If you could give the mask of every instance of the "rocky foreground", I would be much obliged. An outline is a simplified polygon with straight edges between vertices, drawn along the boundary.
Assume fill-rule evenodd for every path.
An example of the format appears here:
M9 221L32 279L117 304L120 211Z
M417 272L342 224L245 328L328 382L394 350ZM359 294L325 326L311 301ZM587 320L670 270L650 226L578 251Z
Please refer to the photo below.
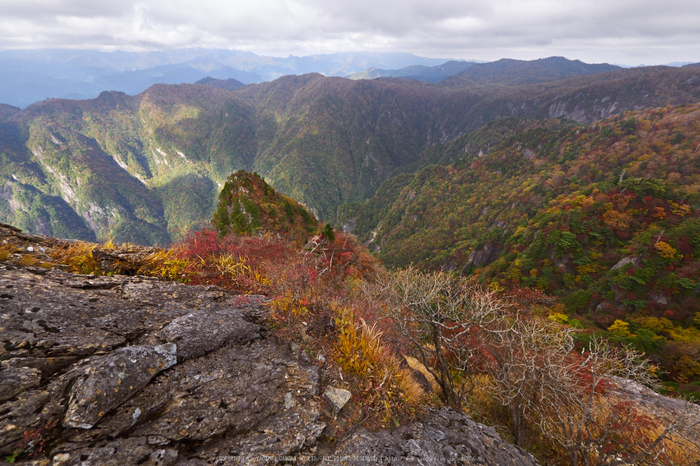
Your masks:
M266 298L259 296L237 296L215 287L191 286L139 276L111 276L77 275L62 270L22 265L11 258L0 262L0 459L15 460L18 464L89 465L320 464L537 465L533 457L501 439L496 431L448 408L427 410L418 423L372 433L358 426L333 442L324 432L330 419L337 415L321 395L327 388L324 384L324 364L280 343L266 331ZM13 243L19 253L39 251L45 238L28 236L3 226L0 230L0 246Z

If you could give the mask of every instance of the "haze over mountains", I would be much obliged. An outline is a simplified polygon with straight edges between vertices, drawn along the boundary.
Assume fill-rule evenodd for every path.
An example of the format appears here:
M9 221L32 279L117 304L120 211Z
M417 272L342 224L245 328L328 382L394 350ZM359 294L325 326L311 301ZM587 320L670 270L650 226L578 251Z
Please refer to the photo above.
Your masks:
M248 52L191 48L166 51L140 52L50 49L36 50L0 50L0 102L22 108L47 98L86 99L97 97L101 91L121 91L133 96L156 84L171 84L192 83L207 77L225 80L231 78L247 84L274 80L282 76L312 73L356 79L371 79L381 77L398 77L430 82L439 82L455 75L484 82L496 79L507 69L512 73L523 73L531 78L538 76L533 82L610 71L619 67L605 64L594 67L577 61L570 63L562 57L557 64L550 59L526 61L504 59L490 64L483 62L420 57L409 53L385 52L346 52L321 55L277 57L263 56ZM688 64L677 62L673 66Z
M426 58L407 53L374 53L370 52L340 53L299 57L291 56L284 58L261 56L253 53L228 50L195 49L143 52L103 52L92 50L12 50L0 51L0 103L23 107L46 98L88 99L96 97L102 91L119 91L135 95L158 83L171 84L192 83L206 77L222 79L234 78L246 84L272 80L285 75L315 72L330 76L345 76L374 67L400 68L412 65L431 67L444 63L446 59Z

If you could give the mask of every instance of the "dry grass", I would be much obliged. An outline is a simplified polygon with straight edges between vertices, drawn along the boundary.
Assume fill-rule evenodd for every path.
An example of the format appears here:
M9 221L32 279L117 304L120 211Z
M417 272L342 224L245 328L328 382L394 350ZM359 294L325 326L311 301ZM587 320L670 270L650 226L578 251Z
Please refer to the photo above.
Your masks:
M57 263L69 266L71 272L82 273L86 274L95 273L100 271L99 265L93 257L92 252L98 245L79 241L75 241L54 248L48 252L48 255Z
M238 258L230 255L221 255L212 257L211 260L219 273L232 279L235 279L239 276L250 272L250 266L248 265L245 257Z
M421 385L415 379L410 369L404 367L400 367L397 361L393 357L392 365L395 367L394 372L395 382L401 396L409 406L417 406L425 399L426 395L425 391Z
M600 450L596 450L596 440L590 448L579 446L576 452L586 458L579 457L579 461L594 465L608 464L614 458L640 465L663 465L676 466L697 464L700 460L700 441L698 437L698 426L688 428L682 424L692 423L692 416L685 417L679 413L668 413L675 419L665 419L662 414L644 406L619 397L608 394L596 396L593 405L593 419L589 421L583 419L581 410L567 411L567 406L551 406L558 412L545 414L551 419L558 415L571 420L573 425L583 422L582 439L608 439L603 443L597 444ZM559 464L567 464L568 456L561 442L564 438L575 446L577 431L569 431L566 436L560 424L550 424L546 437L553 441L548 445L547 458ZM665 430L671 425L671 431ZM664 438L658 440L663 434Z
M441 388L439 384L433 375L428 370L425 365L415 358L410 356L404 356L407 363L411 368L420 372L424 375L430 384L433 392L438 394L441 393Z
M183 272L187 265L187 261L182 259L178 259L175 250L157 249L155 251L144 256L141 262L138 272L139 274L163 278L167 280L176 280L182 278Z
M660 451L659 461L663 464L674 465L689 465L700 464L700 439L697 438L697 432L688 436L681 433L671 433L663 442ZM642 433L652 438L656 438L663 433L663 425L653 429L641 429Z
M8 245L3 245L1 246L0 247L0 261L4 261L10 259L12 256L16 249L14 246Z
M380 362L386 353L380 341L381 334L375 326L369 327L363 319L359 325L355 323L353 314L347 311L335 320L341 330L337 340L336 349L338 353L337 361L346 372L354 373L362 377L375 372Z
M23 266L32 267L52 268L55 264L51 262L47 262L43 260L32 254L24 254L19 258L18 263Z
M340 329L339 336L334 345L337 353L336 362L347 372L353 374L363 379L370 379L375 386L374 391L382 391L390 396L391 402L383 401L384 410L388 413L392 411L392 404L398 403L407 406L418 406L426 397L425 391L418 381L414 378L411 368L402 366L398 358L389 352L382 342L382 334L375 325L370 326L361 317L357 323L352 313L345 309L341 315L336 321ZM392 417L387 414L386 419Z
M700 425L696 424L688 428L684 426L665 435L658 447L651 450L651 454L657 458L655 463L666 465L691 465L700 463ZM657 413L643 406L635 405L636 416L649 421L638 423L634 435L634 439L646 439L647 444L663 435L666 428L673 422L678 422L681 426L685 423L689 424L693 422L692 415L675 419L665 419ZM598 401L603 404L601 411L601 417L607 417L615 415L610 411L610 399L602 399ZM603 418L597 422L604 422Z

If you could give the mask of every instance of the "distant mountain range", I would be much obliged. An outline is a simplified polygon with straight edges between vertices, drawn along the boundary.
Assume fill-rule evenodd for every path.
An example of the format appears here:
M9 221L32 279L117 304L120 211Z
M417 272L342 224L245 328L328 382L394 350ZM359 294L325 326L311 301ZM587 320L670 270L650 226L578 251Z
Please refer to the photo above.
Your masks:
M0 104L0 221L37 233L63 237L125 241L140 244L165 244L193 228L208 224L216 205L216 196L230 174L238 170L257 171L273 188L305 204L320 220L335 223L339 206L348 203L359 203L371 198L385 181L398 174L417 172L429 164L452 164L459 151L442 150L450 144L462 144L463 139L490 122L513 117L535 120L562 119L587 124L630 110L700 101L700 67L616 69L591 75L599 66L553 58L534 62L505 61L471 66L465 72L481 66L480 74L455 76L437 84L397 78L356 80L312 74L287 76L268 82L244 85L234 80L207 79L198 84L156 85L135 96L108 91L91 100L50 99L22 109ZM485 153L502 140L502 136L480 136L479 145ZM520 78L534 84L518 84Z
M554 81L573 77L597 74L622 69L618 66L606 64L587 64L577 60L568 60L563 57L551 57L530 61L503 59L490 63L476 64L453 76L452 83L463 82L482 84L495 84L518 85Z
M472 66L476 62L468 61L449 61L440 65L429 67L430 66L416 65L409 66L396 70L386 70L373 67L359 73L353 73L347 77L351 79L374 79L384 77L397 77L429 82L439 82L451 76L459 74Z
M607 64L587 64L577 60L571 60L561 57L551 57L532 61L527 61L504 59L489 63L466 61L450 61L437 66L410 66L395 70L386 70L375 68L371 68L363 72L351 74L349 79L371 79L383 77L397 77L429 82L440 82L450 77L455 77L454 81L459 80L475 83L519 85L557 80L575 76L594 74L621 69L621 67Z
M168 51L144 52L102 52L91 50L16 50L0 51L0 102L22 108L35 102L50 98L87 99L96 97L101 91L118 91L133 95L140 93L155 84L170 84L193 83L206 77L222 79L234 78L246 84L268 81L287 75L315 72L330 76L344 76L374 67L403 67L411 65L434 66L443 63L445 59L425 58L406 53L379 53L359 52L284 58L260 56L252 53L228 50L183 49Z

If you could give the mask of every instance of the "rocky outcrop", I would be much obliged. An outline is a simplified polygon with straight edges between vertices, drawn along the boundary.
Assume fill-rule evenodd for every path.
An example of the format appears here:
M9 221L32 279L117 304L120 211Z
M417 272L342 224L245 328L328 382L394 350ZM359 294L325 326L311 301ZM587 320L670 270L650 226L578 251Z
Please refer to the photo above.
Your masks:
M248 464L333 464L334 456L346 457L345 464L362 464L360 456L375 451L382 455L408 457L408 464L469 464L463 458L475 458L471 464L511 464L536 464L532 458L500 439L494 430L476 424L466 416L448 410L428 412L423 422L380 433L358 430L330 445L323 434L328 422L337 415L322 397L323 364L267 335L265 297L251 296L244 299L215 287L191 286L139 276L108 276L78 275L56 269L22 266L16 261L0 260L0 459L16 458L19 463L64 465L155 464L161 465ZM25 252L30 245L15 242Z
M293 358L287 348L261 336L264 331L256 320L262 311L261 298L248 300L248 308L241 308L235 297L217 289L166 282L140 277L76 275L60 271L0 265L0 299L2 336L0 384L0 453L6 457L16 452L33 450L59 464L136 464L140 461L171 465L175 460L204 460L242 451L260 451L275 455L289 454L314 443L325 427L319 420L319 366L307 364ZM259 430L275 433L260 436Z
M486 265L494 261L504 250L504 246L502 245L487 243L479 250L473 250L470 254L467 261L462 270L463 272L472 266L479 267Z
M354 465L395 464L432 466L449 465L505 465L520 466L537 464L536 459L519 448L504 443L495 429L476 423L467 416L447 408L439 410L430 410L425 421L389 430L373 433L363 430L357 432L338 446L332 455L322 461L321 465L341 464Z

